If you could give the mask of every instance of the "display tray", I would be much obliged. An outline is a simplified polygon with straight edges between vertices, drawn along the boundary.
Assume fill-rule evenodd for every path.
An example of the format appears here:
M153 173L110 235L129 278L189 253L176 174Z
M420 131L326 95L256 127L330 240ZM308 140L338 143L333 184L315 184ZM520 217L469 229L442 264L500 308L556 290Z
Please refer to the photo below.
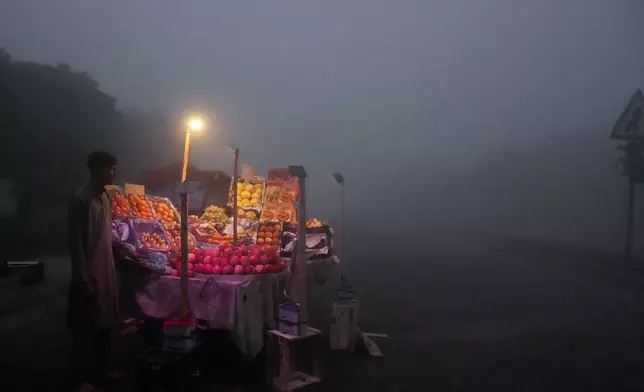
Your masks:
M155 220L151 220L131 219L131 226L136 236L137 244L137 248L151 251L162 252L167 252L171 250L170 244L165 232L160 223Z

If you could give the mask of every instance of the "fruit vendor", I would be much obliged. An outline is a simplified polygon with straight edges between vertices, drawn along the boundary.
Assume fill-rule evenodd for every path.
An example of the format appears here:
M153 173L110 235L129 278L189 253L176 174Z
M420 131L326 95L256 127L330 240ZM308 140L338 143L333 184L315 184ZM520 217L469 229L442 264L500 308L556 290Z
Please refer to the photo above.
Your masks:
M118 287L112 247L112 222L111 201L105 189L105 185L111 185L115 175L116 158L105 152L93 152L88 156L87 165L91 175L87 185L74 195L69 206L69 253L72 266L72 275L68 297L68 307L67 320L72 336L71 378L75 388L86 391L95 390L94 385L116 375L107 371L107 364L111 333L118 323Z

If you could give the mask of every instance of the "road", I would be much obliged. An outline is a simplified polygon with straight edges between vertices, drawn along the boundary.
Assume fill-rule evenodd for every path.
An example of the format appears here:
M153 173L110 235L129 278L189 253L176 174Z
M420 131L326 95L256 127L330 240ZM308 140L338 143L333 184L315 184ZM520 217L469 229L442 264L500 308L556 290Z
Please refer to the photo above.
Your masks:
M422 240L411 238L397 240L395 246L385 246L386 241L374 240L355 245L354 252L363 257L351 256L347 269L360 295L362 330L387 333L391 338L379 342L386 357L377 359L337 352L330 356L325 384L311 390L354 391L359 386L375 391L572 391L634 391L644 389L644 270L610 255L551 246L513 238L436 230ZM26 382L18 391L32 390L44 380L61 380L66 350L66 340L62 323L67 263L52 261L47 269L48 283L32 292L32 298L19 309L15 305L18 299L11 299L3 293L0 303L0 342L3 353L0 367L11 379ZM2 310L12 303L14 309L8 313Z

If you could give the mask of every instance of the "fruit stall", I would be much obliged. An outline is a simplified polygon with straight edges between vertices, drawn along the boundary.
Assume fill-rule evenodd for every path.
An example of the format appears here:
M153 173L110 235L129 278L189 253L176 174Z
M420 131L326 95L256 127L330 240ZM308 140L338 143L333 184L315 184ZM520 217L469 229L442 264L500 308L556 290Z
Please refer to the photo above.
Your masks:
M240 179L229 187L226 205L211 205L204 208L202 215L190 215L188 221L188 296L192 312L207 327L231 331L239 348L250 357L255 356L263 346L265 327L275 328L277 307L283 300L295 240L297 236L297 214L294 203L298 198L297 181L288 175L288 169L271 169L267 178ZM147 316L162 319L169 317L181 301L179 287L181 238L180 233L180 215L171 198L146 194L142 188L112 186L110 190L113 203L113 237L120 247L129 249L132 256L129 261L150 272L145 286L136 292L136 301L141 311ZM307 259L312 261L332 259L332 229L321 221L311 218L307 220ZM137 189L137 194L128 194L125 189ZM233 224L236 220L237 226L235 241Z

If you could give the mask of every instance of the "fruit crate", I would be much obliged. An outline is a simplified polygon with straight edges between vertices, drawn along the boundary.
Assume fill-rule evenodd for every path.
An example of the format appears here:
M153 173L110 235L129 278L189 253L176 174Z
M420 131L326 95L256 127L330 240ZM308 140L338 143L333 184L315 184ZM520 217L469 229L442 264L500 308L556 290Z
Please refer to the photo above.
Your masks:
M118 186L111 186L106 188L112 202L112 213L114 217L119 217L123 218L132 217L133 215L129 202L122 188Z
M154 213L157 219L162 222L175 222L180 223L180 216L179 212L173 204L168 198L158 196L146 195L145 197L151 206Z
M259 245L280 245L282 232L282 223L277 221L266 221L260 223L257 231L257 237L255 243Z
M139 219L133 219L131 222L131 227L136 237L137 249L145 249L150 251L163 252L169 252L171 249L170 242L167 237L166 233L161 224L156 221L143 220ZM146 244L142 241L143 237L148 235L153 238L158 240L164 245L160 247L152 244Z
M256 177L250 180L238 179L237 184L244 184L244 186L250 188L241 190L238 188L238 198L243 201L237 203L239 207L247 209L261 210L264 200L266 184L263 178L259 177ZM235 184L232 181L229 189L228 205L233 207L234 203L233 197L234 197L233 191ZM251 202L255 200L257 201L249 204L244 203L243 200L247 200ZM244 195L243 192L248 192L248 195ZM252 189L249 187L252 186Z
M156 215L152 206L147 199L146 195L128 194L127 197L132 214L133 218L144 220L158 220Z

